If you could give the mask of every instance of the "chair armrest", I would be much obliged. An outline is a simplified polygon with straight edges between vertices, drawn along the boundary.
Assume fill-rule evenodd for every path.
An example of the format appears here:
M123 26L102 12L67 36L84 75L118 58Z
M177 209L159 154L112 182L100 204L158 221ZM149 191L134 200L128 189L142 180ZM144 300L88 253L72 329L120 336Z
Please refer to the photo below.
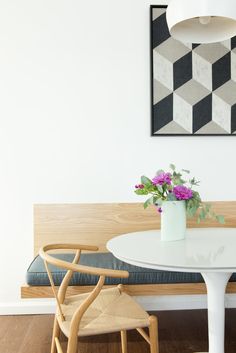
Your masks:
M129 271L115 270L103 268L93 267L72 263L58 259L46 253L50 250L66 249L89 250L96 251L98 247L91 246L71 244L54 244L50 245L47 245L39 250L39 255L47 262L51 264L65 269L74 271L75 272L79 272L93 275L109 277L118 278L129 278Z
M39 250L39 254L41 250L41 252L46 252L52 250L77 250L94 251L98 251L99 248L96 246L89 245L75 244L65 243L62 243L58 244L50 244L46 245Z

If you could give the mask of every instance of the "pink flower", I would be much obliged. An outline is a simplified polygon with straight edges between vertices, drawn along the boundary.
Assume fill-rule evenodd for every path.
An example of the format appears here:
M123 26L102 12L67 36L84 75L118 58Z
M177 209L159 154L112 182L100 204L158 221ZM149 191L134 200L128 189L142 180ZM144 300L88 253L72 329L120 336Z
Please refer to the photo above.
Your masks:
M177 200L188 200L192 198L193 196L193 192L192 190L188 188L183 185L179 185L175 187L174 186L173 192Z
M165 184L170 185L171 183L171 174L169 173L165 173L163 172L156 176L152 179L152 183L155 185L161 185Z

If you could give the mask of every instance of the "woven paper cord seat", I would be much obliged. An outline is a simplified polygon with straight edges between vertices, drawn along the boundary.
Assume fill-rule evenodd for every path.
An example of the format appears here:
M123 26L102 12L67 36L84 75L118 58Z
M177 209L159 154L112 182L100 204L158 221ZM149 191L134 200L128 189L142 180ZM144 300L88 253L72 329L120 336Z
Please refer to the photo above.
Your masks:
M82 318L79 329L78 336L83 336L100 334L125 330L135 329L138 327L149 327L149 315L128 295L122 292L117 288L106 289L102 290L99 295L89 307ZM65 321L62 322L60 326L64 334L68 337L69 333L71 320L74 313L88 295L86 294L79 295L67 298L62 306L63 313L65 317Z

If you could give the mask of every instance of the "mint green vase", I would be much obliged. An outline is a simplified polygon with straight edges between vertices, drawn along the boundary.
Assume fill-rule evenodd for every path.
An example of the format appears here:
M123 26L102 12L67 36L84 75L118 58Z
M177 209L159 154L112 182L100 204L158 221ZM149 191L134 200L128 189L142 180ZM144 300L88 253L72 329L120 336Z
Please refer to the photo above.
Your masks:
M186 230L186 208L185 201L166 201L162 203L161 224L161 241L174 241L181 240L185 238Z

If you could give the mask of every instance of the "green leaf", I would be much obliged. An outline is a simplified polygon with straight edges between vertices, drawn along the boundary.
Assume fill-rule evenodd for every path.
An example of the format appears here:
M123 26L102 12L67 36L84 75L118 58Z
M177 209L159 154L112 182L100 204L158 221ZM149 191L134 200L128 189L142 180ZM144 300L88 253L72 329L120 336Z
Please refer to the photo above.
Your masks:
M200 182L201 181L197 181L194 176L193 178L189 180L189 183L193 186L199 186Z
M169 166L171 170L175 171L176 168L174 164L170 164Z
M174 186L175 185L182 185L186 184L186 181L184 180L180 177L177 177L173 179Z
M216 217L217 221L221 224L225 224L225 219L223 215L217 215Z
M157 204L159 199L158 196L153 196L153 204L156 205Z
M195 216L195 215L197 211L198 207L193 205L188 205L188 202L187 205L187 213L188 217L192 217Z
M164 170L161 169L157 171L156 174L157 176L165 172L164 171Z
M152 185L152 181L148 178L146 176L142 176L141 179L141 183L145 185L145 186L148 185L146 186Z
M135 190L135 193L138 195L148 195L149 192L147 190L143 189L139 189Z
M169 193L167 196L167 201L176 201L176 198L174 194L173 193Z
M188 174L190 173L190 171L185 169L182 169L182 171Z
M150 205L154 203L153 200L154 202L153 197L154 196L151 197L145 201L144 206L143 204L144 208L145 209Z
M205 220L206 216L206 213L204 209L202 209L199 215L199 216L201 220Z
M159 185L158 184L157 188L160 193L163 193L163 187Z

